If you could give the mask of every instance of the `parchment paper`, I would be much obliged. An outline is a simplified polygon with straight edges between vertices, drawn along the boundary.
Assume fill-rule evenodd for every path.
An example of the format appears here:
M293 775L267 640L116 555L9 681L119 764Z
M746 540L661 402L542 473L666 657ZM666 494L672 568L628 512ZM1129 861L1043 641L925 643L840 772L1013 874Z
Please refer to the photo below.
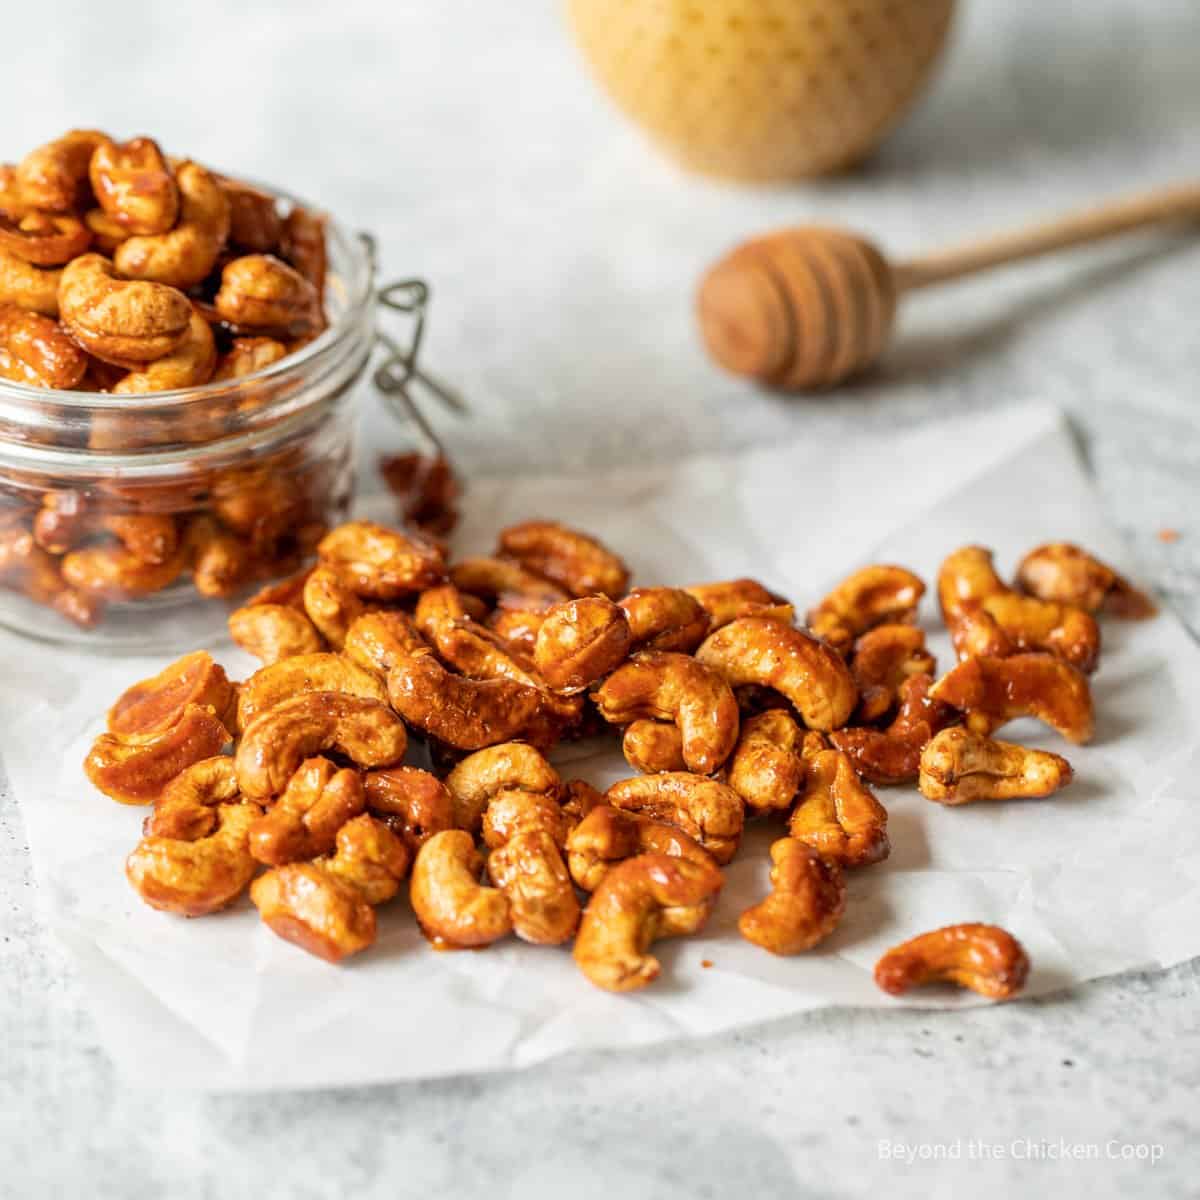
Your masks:
M640 994L610 997L583 980L566 949L535 948L510 940L481 953L435 953L424 944L403 898L382 911L377 945L336 969L275 938L246 899L230 912L190 922L151 911L128 887L121 867L146 813L113 803L90 788L79 766L108 706L126 684L160 670L170 656L104 658L43 646L1 632L0 747L28 828L38 885L52 926L70 949L110 1052L126 1075L153 1085L238 1090L342 1085L527 1066L573 1048L631 1046L714 1032L823 1005L955 1007L976 1000L939 989L897 1001L876 990L870 970L883 949L917 932L958 920L1002 923L1023 941L1035 965L1025 996L1124 969L1170 964L1200 953L1200 837L1195 780L1200 777L1200 651L1167 612L1148 624L1105 622L1103 663L1093 682L1099 717L1094 745L1068 748L1034 722L1011 724L1003 737L1065 752L1078 770L1072 787L1050 799L944 810L909 788L878 789L890 813L891 859L852 875L846 918L829 942L800 958L776 959L737 936L736 916L765 891L770 829L752 829L704 935L659 944L663 978ZM931 583L941 556L968 540L993 546L1005 574L1025 549L1050 538L1076 539L1136 577L1125 550L1100 518L1067 427L1054 411L1028 406L883 439L791 445L568 480L485 480L472 483L459 552L487 550L501 524L550 514L597 532L627 555L638 583L690 582L749 574L807 606L848 569L878 559L905 562ZM617 751L567 747L559 766L601 786L628 773ZM253 662L227 645L211 648L237 678L249 674ZM951 661L947 639L938 632L932 642L943 667ZM923 615L932 628L936 604L927 596Z

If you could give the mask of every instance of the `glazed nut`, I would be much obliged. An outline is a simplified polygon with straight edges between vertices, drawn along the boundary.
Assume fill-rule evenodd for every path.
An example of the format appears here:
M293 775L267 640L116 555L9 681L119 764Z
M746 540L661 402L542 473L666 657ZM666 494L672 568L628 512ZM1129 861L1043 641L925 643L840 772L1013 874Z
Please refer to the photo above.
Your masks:
M1074 544L1054 541L1029 551L1017 566L1017 582L1022 590L1042 600L1078 607L1092 614L1102 611L1126 619L1145 619L1155 616L1157 609L1153 599L1096 557Z
M1067 760L1058 755L992 739L961 727L955 727L941 732L928 743L921 755L919 787L924 797L946 805L960 805L979 800L1046 797L1072 782L1073 772Z
M683 738L678 726L650 719L633 720L626 728L622 738L622 751L627 762L637 770L647 774L669 771L685 771L687 767L683 753Z
M116 600L140 598L162 590L174 583L186 569L187 557L181 546L171 556L159 563L146 562L120 542L113 541L86 546L65 555L61 561L62 577L69 585L83 592L103 599Z
M743 912L738 920L738 928L743 937L776 955L788 956L806 951L829 936L840 921L846 902L846 885L840 865L824 859L806 843L789 837L776 840L771 847L772 870L770 876L772 890L764 900Z
M272 338L264 337L241 337L233 340L229 350L219 356L213 375L213 380L231 380L240 379L263 370L284 358L289 352L285 344Z
M309 574L303 587L303 606L308 619L323 638L335 649L343 649L350 630L357 621L366 614L366 606L340 573L330 566L318 565Z
M234 259L225 265L221 277L221 284L214 300L216 311L223 319L241 331L264 331L291 337L301 336L315 331L320 325L320 303L316 289L299 271L271 254L254 254Z
M493 602L502 610L509 609L525 612L542 612L570 597L562 587L533 573L517 562L493 557L480 556L461 559L449 569L449 581L461 591L482 597Z
M368 905L377 906L386 902L396 895L412 861L412 856L404 842L384 824L365 812L345 822L337 832L335 853L315 860L316 865L323 867L332 877L355 890Z
M539 674L552 689L567 694L578 693L617 667L628 654L631 640L628 622L623 611L611 601L598 595L560 603L548 610L539 629L535 646L534 661Z
M121 144L105 139L96 148L89 161L89 177L92 189L101 210L129 235L162 235L174 227L179 211L179 192L168 165L157 144L151 138L139 137Z
M319 652L310 654L290 656L260 668L241 687L238 699L238 728L245 730L259 716L280 703L298 696L316 692L337 693L373 700L382 704L387 700L386 688L376 675L339 654Z
M886 810L859 777L848 755L836 750L823 750L812 756L807 765L805 784L790 818L788 828L791 837L807 844L823 858L847 867L865 866L882 861L890 854Z
M172 350L151 362L131 371L116 383L111 390L114 394L141 394L193 387L207 383L212 377L216 363L216 349L212 332L206 321L193 310L183 337Z
M753 684L774 689L788 699L809 728L825 731L845 725L857 702L857 687L841 655L820 639L776 620L762 617L738 618L710 635L697 651L696 659L721 674L732 688Z
M81 627L88 628L96 624L103 610L100 600L68 584L63 578L58 560L37 544L23 522L17 522L0 532L0 587L23 594L35 603L49 607Z
M400 766L369 771L362 777L367 809L403 840L414 855L423 843L436 834L455 827L452 797L446 785L431 773L412 766Z
M676 826L695 840L721 865L731 861L740 843L744 822L742 799L731 788L721 782L685 772L670 772L636 777L613 784L606 793L606 802L620 809L641 814Z
M25 156L16 168L16 183L23 199L30 207L51 212L66 212L76 207L88 179L88 169L94 151L108 139L102 132L91 130L73 130L60 137L35 149Z
M1029 961L1020 943L1008 932L996 926L978 923L969 923L949 926L922 934L891 949L880 958L875 967L875 981L882 990L893 995L900 995L915 987L931 983L948 982L973 991L991 1000L1006 1000L1021 990L1028 975Z
M31 386L54 389L73 389L80 383L87 369L87 355L53 320L9 303L0 303L0 377Z
M444 779L452 799L455 827L474 833L481 829L484 815L492 798L501 793L515 791L556 797L562 784L559 775L540 752L524 742L510 742L482 749L462 759Z
M266 813L253 823L249 836L250 852L257 861L274 866L300 860L310 860L333 849L338 832L345 823L364 811L365 801L362 783L356 770L338 768L327 758L315 757L301 763L282 793Z
M61 266L86 250L92 239L91 232L82 220L72 215L29 212L15 220L0 213L0 248L29 264L40 267Z
M242 181L220 176L218 181L230 204L230 242L243 251L257 253L270 253L278 250L283 230L283 222L274 197Z
M313 286L319 298L324 297L327 261L326 234L327 218L322 214L313 212L296 204L285 218L281 235L281 250L283 257L297 269Z
M16 255L0 249L0 302L13 304L23 309L50 317L57 317L59 313L59 290L63 274L63 269L40 268L26 262Z
M774 709L747 718L742 722L740 735L727 768L727 781L751 810L761 813L788 809L806 777L803 751L805 733L788 713L781 709Z
M682 589L665 587L636 588L618 602L629 622L633 649L692 653L704 639L710 628L710 616L697 599Z
M312 654L321 651L324 645L323 639L304 613L289 605L266 603L259 603L236 609L228 619L228 628L234 642L266 665L294 656Z
M303 760L326 751L335 751L360 767L392 766L403 758L407 742L404 724L385 704L377 700L333 692L312 692L281 702L259 715L244 732L235 756L240 788L246 796L264 799L281 793Z
M790 608L782 598L774 594L758 581L745 578L694 585L682 589L699 603L709 615L711 633L739 618L752 615L767 615L769 610Z
M222 667L205 651L195 651L178 659L156 675L132 685L122 693L107 714L107 731L120 737L153 732L174 726L190 705L208 708L231 728L236 691Z
M349 626L342 649L345 656L364 668L385 676L399 662L414 654L428 653L428 647L408 613L396 611L364 613Z
M661 963L647 951L656 938L694 933L704 926L723 881L720 870L713 865L651 853L630 858L611 869L594 893L583 916L573 950L576 963L589 982L607 991L622 992L636 990L651 983L661 972Z
M807 623L812 633L840 649L847 649L855 638L878 625L886 623L905 623L912 620L925 589L924 583L911 571L896 565L872 565L854 572L835 587L807 616Z
M600 594L614 600L623 595L629 582L629 572L622 560L591 536L554 521L529 521L503 529L499 536L499 551L514 558L529 570L560 585L576 598Z
M164 564L173 557L179 545L179 530L174 517L163 514L106 512L89 504L77 490L65 489L45 493L32 527L35 541L53 554L63 555L85 540L98 534L108 533L117 538L132 555L148 564Z
M1004 658L970 657L957 664L930 689L929 698L949 705L964 713L966 726L976 732L989 734L1009 721L1024 716L1036 717L1073 743L1085 743L1091 739L1094 729L1093 701L1086 676L1065 662L1048 654L1028 653Z
M510 902L503 892L480 883L483 860L470 833L457 829L440 832L426 841L417 854L410 883L410 900L422 932L436 947L449 949L487 946L512 932Z
M341 525L323 538L317 549L320 560L338 572L356 594L362 597L386 601L398 599L442 582L446 576L443 551L436 543L414 535L407 535L371 522L358 521Z
M905 680L917 674L934 674L937 660L926 649L924 632L915 626L904 624L885 624L869 631L856 640L850 660L850 667L860 693L856 718L866 724L880 720L893 711L899 702L901 688Z

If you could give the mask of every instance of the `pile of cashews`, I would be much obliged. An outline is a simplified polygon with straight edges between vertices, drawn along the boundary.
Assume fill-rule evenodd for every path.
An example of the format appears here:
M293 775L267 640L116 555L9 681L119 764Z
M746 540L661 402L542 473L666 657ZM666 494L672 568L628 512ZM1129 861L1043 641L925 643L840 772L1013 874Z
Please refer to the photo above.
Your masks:
M925 584L907 568L879 563L854 572L798 621L792 604L753 579L631 590L626 564L596 538L553 521L531 520L502 530L494 556L451 560L437 539L360 520L336 528L318 544L316 565L262 591L229 618L233 639L264 664L239 685L205 652L190 653L120 696L84 764L90 781L113 800L154 806L125 872L148 905L193 917L229 906L247 889L264 922L279 936L333 963L366 949L376 937L376 911L409 879L410 902L423 934L439 949L483 948L511 935L538 946L572 943L576 964L591 983L617 993L645 987L661 973L651 943L703 929L749 821L779 822L786 832L771 845L770 893L739 916L741 936L776 955L795 955L818 945L837 927L846 905L845 873L888 858L887 812L870 786L916 782L925 797L944 806L1048 796L1072 781L1063 756L994 740L990 734L1015 717L1035 716L1074 744L1090 739L1094 717L1088 676L1099 660L1098 613L1149 617L1152 602L1098 559L1065 542L1033 549L1006 585L984 547L962 547L943 561L936 589L959 661L939 678L916 617ZM1029 961L1013 935L997 927L968 922L924 933L885 954L875 969L879 987L896 994L923 983L949 981L1001 1000L1023 986ZM633 775L600 792L583 779L563 779L547 757L560 742L617 733ZM418 742L425 766L404 761Z

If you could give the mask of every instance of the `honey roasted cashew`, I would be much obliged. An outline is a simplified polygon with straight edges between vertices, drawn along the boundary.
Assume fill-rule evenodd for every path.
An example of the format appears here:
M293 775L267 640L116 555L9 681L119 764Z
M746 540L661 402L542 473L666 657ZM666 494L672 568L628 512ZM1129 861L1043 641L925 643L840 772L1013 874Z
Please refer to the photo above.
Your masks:
M397 766L367 772L362 779L368 810L401 838L415 855L422 844L435 834L454 827L453 802L448 788L431 773L412 766Z
M912 621L926 585L913 573L901 566L879 564L863 568L853 573L836 586L806 617L811 632L841 650L848 649L856 637L881 624L907 623Z
M338 832L345 823L365 810L365 799L362 783L357 771L348 768L340 770L325 757L314 757L301 763L278 798L264 815L255 821L249 835L250 852L258 862L273 866L314 858L333 849Z
M88 357L57 323L47 317L9 303L0 303L0 377L30 386L53 389L74 389L82 381L88 365Z
M86 546L65 555L61 561L62 577L69 585L85 593L108 600L136 599L162 590L178 580L187 565L187 555L182 544L170 556L160 563L148 563L120 542L114 541Z
M77 206L88 180L89 165L94 151L109 139L101 132L93 130L74 130L35 149L25 156L17 166L15 175L22 199L32 208L53 212L68 212Z
M635 588L619 602L629 624L633 649L692 653L709 633L710 615L696 598L678 587Z
M281 702L259 715L243 733L235 758L242 793L252 798L267 798L281 793L303 760L325 751L334 750L360 767L381 767L396 764L404 757L407 741L403 722L381 701L337 692L312 692Z
M838 750L823 750L812 756L808 763L805 782L789 821L789 835L810 846L823 858L847 867L870 865L885 860L891 851L887 831L888 813L867 786L862 783L848 755Z
M386 703L388 693L377 675L340 654L319 652L287 657L257 670L240 688L237 707L238 727L244 730L260 715L284 701L313 692L338 693Z
M643 854L623 861L609 872L592 896L582 918L573 953L577 965L590 982L603 989L616 992L634 991L652 982L661 972L661 963L647 951L656 938L697 932L704 925L723 882L720 870L713 865L656 854Z
M560 586L535 574L516 562L498 558L470 557L455 562L449 569L449 581L460 590L495 602L498 608L534 612L543 612L553 606L569 599L568 593Z
M324 298L327 264L326 235L326 217L322 214L314 213L296 204L284 220L280 245L283 257L312 284L319 298Z
M57 317L59 313L59 292L63 275L63 269L44 269L31 265L15 255L0 249L0 302L15 305L23 309L50 317Z
M361 667L385 676L396 665L413 654L428 653L429 649L408 613L396 611L366 612L350 625L345 637L342 653Z
M650 719L639 719L631 722L625 729L622 740L622 752L627 762L638 771L648 774L669 771L683 771L688 768L683 755L683 737L677 725Z
M182 292L161 283L126 278L103 256L91 253L79 256L63 268L58 288L58 307L64 325L85 349L100 359L122 366L150 362L173 352L190 334L194 310Z
M544 611L539 611L499 608L488 614L486 620L487 627L503 639L509 645L525 653L531 660L535 652L537 635L545 616Z
M221 754L192 764L169 782L155 802L154 809L143 825L144 834L167 839L193 841L208 836L218 825L218 806L236 802L240 796L232 758Z
M273 253L278 250L283 230L283 223L275 197L243 181L220 175L217 179L229 202L231 216L229 242L243 252L260 253Z
M228 619L229 631L234 643L267 665L293 656L312 654L323 650L325 642L305 614L291 606L282 604L260 603L245 606L234 611Z
M87 250L92 240L92 233L83 220L73 215L30 211L16 219L0 214L0 250L36 267L59 267Z
M455 827L475 833L480 830L489 803L498 793L518 791L557 798L561 787L559 775L540 752L524 742L509 742L482 749L461 760L445 778L445 784L452 797Z
M989 734L1009 721L1024 716L1036 717L1070 741L1081 744L1090 740L1094 730L1094 707L1086 676L1064 661L1048 654L1028 653L1004 658L970 657L957 664L930 689L929 696L962 712L968 728L978 733Z
M214 306L219 316L241 331L253 332L262 331L289 337L302 336L316 331L321 326L320 299L313 285L297 270L270 254L253 254L234 259L223 267L220 287L214 299Z
M316 860L316 865L324 867L332 876L355 889L369 905L376 906L385 903L396 895L414 857L405 843L384 823L364 813L346 822L337 833L335 854Z
M82 628L89 628L96 624L103 612L103 601L69 584L63 577L59 561L37 544L29 530L18 525L0 531L0 587L23 594L35 603L49 607Z
M246 600L246 606L278 604L293 608L297 611L304 612L303 591L308 578L314 567L305 567L296 573L274 582L265 585Z
M751 684L772 688L788 699L809 728L826 731L845 725L855 707L858 697L855 682L840 654L824 642L799 629L765 617L738 618L710 635L696 653L697 660L720 673L733 688Z
M687 655L669 652L650 651L639 654L613 672L593 695L601 715L612 724L625 724L638 717L677 723L682 737L682 753L687 769L701 775L713 773L723 765L738 739L739 710L731 689L719 673Z
M499 551L515 559L532 572L558 584L575 598L601 594L614 601L625 593L629 580L629 571L624 562L594 537L554 521L528 521L503 529L499 536Z
M111 389L114 394L141 394L194 387L211 381L216 364L216 349L212 331L208 324L197 312L193 311L185 334L175 347L162 356L129 372Z
M773 617L791 625L794 615L791 605L757 581L749 578L686 586L683 590L699 602L710 616L710 632L714 632L735 620L749 616Z
M130 236L130 232L111 217L100 208L87 209L83 216L83 221L92 236L92 248L102 254L110 257L117 247Z
M213 376L214 381L230 381L244 378L265 369L287 356L290 352L284 343L268 337L240 337L234 339L229 350L219 356Z
M294 476L267 465L254 465L224 470L216 476L211 485L210 500L213 513L223 525L247 541L256 555L271 556L281 538L295 532L306 511L307 500L298 480Z
M980 800L1046 797L1072 782L1073 772L1067 760L1059 755L992 739L956 726L941 732L928 743L921 755L919 787L924 797L942 804L954 806Z
M502 891L479 883L484 860L476 848L471 834L463 830L455 829L437 833L422 845L414 862L410 886L410 902L423 933L436 947L447 949L484 947L512 932L510 902Z
M114 250L114 267L128 277L184 289L190 288L204 281L212 271L229 234L230 208L227 197L213 176L197 163L186 161L175 168L175 182L180 195L179 218L170 230L161 234L129 237Z
M606 803L603 793L582 779L573 779L564 783L561 809L568 833L572 830L595 808Z
M350 629L367 611L367 607L338 571L329 566L319 565L307 576L303 593L304 610L310 621L331 646L339 650L344 647Z
M742 722L740 735L727 767L727 781L752 811L763 813L788 809L804 781L805 769L804 749L806 736L821 736L805 733L786 710L774 709L747 718Z
M1094 614L1101 611L1126 619L1145 619L1155 616L1157 608L1152 598L1103 562L1076 545L1064 542L1052 542L1037 547L1022 558L1017 570L1017 585L1025 592L1042 600L1077 607Z
M732 860L740 843L744 822L743 804L736 792L721 782L686 772L670 772L636 777L613 784L605 794L606 802L614 807L675 825L699 843L722 866Z
M765 899L742 913L737 924L743 937L776 955L789 956L808 950L829 936L837 926L845 909L846 885L841 868L836 862L826 860L806 843L789 837L776 840L771 847L772 868L770 878L772 889Z
M92 190L102 211L129 235L162 235L173 229L179 214L180 201L179 190L164 156L156 143L148 137L137 137L122 144L106 139L97 145L90 159L88 173Z
M559 603L547 611L539 629L535 646L534 662L539 674L550 688L568 695L580 692L618 666L628 655L630 644L630 629L624 612L610 600L599 595Z
M676 826L636 812L628 812L600 802L594 805L569 833L566 842L569 872L577 885L587 891L595 891L616 863L643 853L657 853L705 864L714 864L713 858L698 842Z
M967 923L949 926L922 934L887 951L876 963L874 974L877 985L888 994L900 995L913 988L932 983L948 982L973 991L991 1000L1006 1000L1023 988L1029 969L1029 960L1019 942L1008 932L996 926L978 923Z
M321 562L337 571L355 593L361 597L385 601L396 600L442 582L445 577L444 553L437 543L416 535L402 533L368 521L356 521L339 526L324 537L317 547Z
M850 660L850 667L861 696L855 717L864 724L871 724L889 715L899 702L901 688L905 680L917 674L933 674L936 668L936 659L925 647L925 633L916 626L904 624L879 625L856 640Z
M189 706L207 707L232 730L237 691L221 666L205 651L195 651L181 657L154 676L136 683L125 690L109 710L107 716L107 732L120 736L148 733L175 725Z
M97 511L80 492L73 489L45 492L39 511L33 521L32 532L37 543L52 553L60 555L67 553L83 541L100 533L113 534L137 559L150 564L165 563L174 556L179 546L179 530L174 516L151 513L122 513Z

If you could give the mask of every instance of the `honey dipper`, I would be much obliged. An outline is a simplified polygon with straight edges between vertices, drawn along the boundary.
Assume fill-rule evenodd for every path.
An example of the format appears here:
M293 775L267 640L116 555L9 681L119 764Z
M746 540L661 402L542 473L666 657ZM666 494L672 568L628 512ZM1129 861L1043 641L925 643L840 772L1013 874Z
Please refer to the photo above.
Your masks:
M893 264L870 242L846 230L815 225L785 229L744 242L712 266L700 282L697 299L699 325L710 355L726 369L785 391L830 387L875 363L887 343L898 299L909 292L1017 261L1158 224L1200 219L1200 183L1163 189Z

